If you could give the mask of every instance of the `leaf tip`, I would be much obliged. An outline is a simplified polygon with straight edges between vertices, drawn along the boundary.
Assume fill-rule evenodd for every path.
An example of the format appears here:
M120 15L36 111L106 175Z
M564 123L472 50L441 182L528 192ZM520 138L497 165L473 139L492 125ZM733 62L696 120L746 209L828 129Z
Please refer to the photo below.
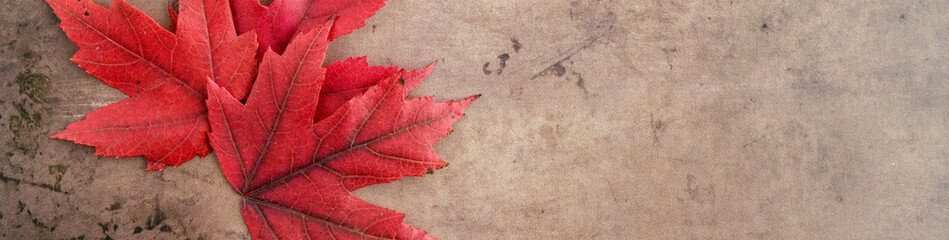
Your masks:
M168 165L162 164L164 163L152 162L148 162L145 171L162 171Z
M482 97L483 94L476 94L478 95L473 95L458 101L466 106Z
M49 139L54 139L65 140L63 136L64 135L63 132L65 131L60 131L62 132L58 132L52 135L48 136Z

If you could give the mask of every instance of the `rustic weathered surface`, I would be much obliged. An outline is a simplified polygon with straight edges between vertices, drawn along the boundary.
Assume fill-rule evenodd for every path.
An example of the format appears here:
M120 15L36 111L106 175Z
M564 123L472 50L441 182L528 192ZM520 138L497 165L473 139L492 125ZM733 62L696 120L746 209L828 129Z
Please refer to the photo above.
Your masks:
M451 135L435 146L451 166L425 177L369 187L356 193L368 201L407 213L406 222L443 239L581 238L702 239L949 239L949 40L949 1L864 1L848 4L819 1L776 2L772 1L391 1L362 29L335 42L330 51L329 61L368 54L371 63L417 68L439 60L435 73L412 95L435 95L450 99L483 93ZM159 172L144 172L144 160L92 157L93 148L45 138L95 109L125 97L67 61L76 50L59 28L51 10L40 0L0 0L0 207L0 239L185 239L226 239L247 237L236 197L228 187L213 156ZM163 1L131 0L149 14L167 23Z

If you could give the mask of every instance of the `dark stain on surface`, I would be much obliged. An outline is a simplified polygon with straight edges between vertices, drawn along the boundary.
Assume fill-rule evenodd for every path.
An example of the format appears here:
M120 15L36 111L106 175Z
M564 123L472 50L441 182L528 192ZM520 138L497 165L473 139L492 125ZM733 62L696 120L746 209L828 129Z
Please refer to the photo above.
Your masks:
M691 174L687 174L687 188L686 190L689 196L689 199L693 201L701 204L706 203L714 203L715 199L715 191L714 186L704 186L698 182L696 175Z
M661 120L657 119L654 118L653 114L650 114L650 118L651 130L653 137L653 143L657 146L660 142L659 133L663 130L666 125L666 123Z
M588 92L585 86L584 80L582 76L578 73L577 74L576 86L580 88L585 92Z
M50 227L50 224L44 223L46 222L41 221L32 214L31 210L30 210L26 208L26 204L21 201L18 201L17 212L17 216L25 211L27 214L27 216L34 227L41 228L51 232L55 231L56 227L57 226L54 226Z
M486 75L490 75L496 73L499 75L503 74L504 69L507 67L507 61L511 59L512 57L510 53L504 53L497 56L496 65L498 67L492 67L494 61L485 62L482 67L482 72ZM510 38L511 46L515 53L518 53L522 46L522 45L517 38L512 37Z
M512 87L509 91L509 95L513 97L515 99L520 100L522 95L524 94L524 88L522 87Z
M103 234L107 233L109 230L109 224L107 223L98 223L98 225L99 225L101 229Z
M662 48L663 53L664 52L666 59L667 64L669 68L669 70L671 70L675 67L674 66L672 63L673 54L674 54L678 51L677 47L670 47L666 48Z
M506 53L498 56L499 62L499 68L497 71L498 75L501 75L503 71L504 68L507 67L507 63L505 62L510 59L510 55Z
M619 5L614 1L592 0L580 0L570 2L571 8L568 9L568 17L577 24L577 28L584 31L587 36L603 36L616 30L616 25L618 21L617 15L613 9L615 5Z
M50 231L51 232L55 231L55 226L51 227L50 227L45 223L38 220L40 219L35 218L32 214L30 210L28 210L26 211L28 216L31 220L31 222L34 226L35 227L45 229Z
M497 75L502 75L503 71L507 66L507 61L511 58L510 54L506 53L505 53L503 54L502 54L497 57L498 61L498 68L493 70L491 68L491 62L485 62L483 66L482 70L485 75L490 75L494 73L497 73Z
M109 208L106 209L110 211L118 210L122 208L122 204L119 202L113 202L115 203L111 204Z
M48 166L48 173L55 178L55 182L53 185L55 189L60 189L61 191L61 184L63 177L68 169L69 168L61 164L55 164L57 165Z
M65 173L68 168L61 164L55 164L57 165L48 166L48 171L50 175L61 175Z
M522 45L517 38L511 37L512 47L515 52L515 53L519 52L519 51L522 47Z
M166 218L165 214L157 205L155 208L155 212L146 222L145 230L152 230L156 227L160 225Z
M36 54L31 50L27 50L19 56L21 56L19 60L23 63L24 71L18 74L14 82L19 88L19 93L27 96L32 100L39 103L45 103L51 90L51 84L47 75L32 72L37 62L40 60L40 56Z
M550 67L549 69L551 72L552 73L558 77L561 77L565 75L566 71L566 69L561 62L558 62Z
M8 118L7 129L13 134L12 138L8 140L7 145L34 159L38 152L39 148L38 135L43 126L43 114L37 111L33 111L26 105L29 104L25 101L15 102L12 105L17 112Z
M48 76L41 74L32 72L31 68L18 74L14 82L19 88L19 93L26 96L31 100L38 103L46 103L46 100L51 90L51 85Z
M790 87L791 89L800 91L812 96L832 96L842 94L842 90L835 86L829 81L826 80L823 72L816 70L810 70L799 68L786 68L787 72L795 79L791 83Z
M567 81L571 81L575 83L576 86L582 90L585 94L589 94L589 92L586 87L585 84L583 76L578 72L576 71L570 71L570 75L565 78Z
M39 152L39 139L46 135L43 129L44 114L49 110L48 103L52 87L48 76L32 71L40 57L30 50L26 50L20 56L19 62L23 64L18 66L23 69L16 76L12 82L8 82L6 87L12 87L15 85L20 96L11 100L10 105L15 110L14 114L7 117L7 127L13 136L7 139L6 145L34 159Z

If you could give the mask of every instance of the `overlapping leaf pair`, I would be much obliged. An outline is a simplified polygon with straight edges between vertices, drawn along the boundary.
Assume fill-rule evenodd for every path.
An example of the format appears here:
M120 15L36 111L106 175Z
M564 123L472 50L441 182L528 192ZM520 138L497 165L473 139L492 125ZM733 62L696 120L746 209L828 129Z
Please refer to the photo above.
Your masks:
M363 26L363 21L384 5L384 0L278 0L266 7L253 0L180 0L180 12L171 11L174 33L163 28L136 8L121 0L115 0L108 9L87 0L46 0L62 21L61 26L80 51L71 59L90 74L131 97L88 114L85 120L74 123L52 137L96 147L96 155L121 157L144 156L148 162L148 170L160 170L169 165L176 166L194 157L207 155L213 146L225 176L235 191L243 197L242 207L246 223L255 239L360 239L364 238L409 239L427 239L426 233L402 223L402 214L366 203L349 192L368 185L398 180L405 175L417 176L446 165L434 152L430 145L450 132L450 126L463 115L463 111L477 96L458 101L436 102L431 97L407 99L406 92L419 84L432 71L433 65L421 70L407 71L392 67L369 66L365 58L353 58L323 66L324 53L330 40Z

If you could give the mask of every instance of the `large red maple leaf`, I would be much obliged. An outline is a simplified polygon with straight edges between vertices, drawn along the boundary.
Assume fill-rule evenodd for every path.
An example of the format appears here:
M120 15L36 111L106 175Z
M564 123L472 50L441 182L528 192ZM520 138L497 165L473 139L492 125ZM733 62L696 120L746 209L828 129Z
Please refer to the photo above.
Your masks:
M385 0L276 0L267 6L262 6L258 0L230 0L236 23L236 27L239 33L251 31L256 31L259 37L259 54L264 54L268 48L278 53L282 53L290 40L297 32L308 32L331 17L335 19L329 34L329 39L332 40L340 36L350 33L354 30L364 26L364 21L385 5Z
M235 191L241 195L243 216L254 239L431 239L426 233L403 223L404 214L370 204L349 193L364 186L398 180L403 176L420 176L429 170L447 166L434 152L431 145L451 131L450 126L463 115L463 111L477 96L458 101L437 102L430 98L405 99L402 72L396 72L379 81L339 107L330 115L319 121L314 118L321 98L314 93L319 92L330 74L321 66L332 22L328 22L305 34L299 34L289 44L282 56L272 51L265 52L257 80L245 104L210 82L208 105L212 131L209 135L224 174Z
M256 72L256 36L252 33L237 36L227 2L216 0L184 0L180 2L181 12L177 24L176 35L164 29L138 9L121 0L115 0L109 8L102 7L89 0L46 0L60 19L62 28L79 49L72 59L88 73L131 97L117 103L106 106L86 115L86 119L72 124L52 137L96 147L96 155L120 157L144 156L148 162L147 170L160 170L169 165L176 166L197 156L206 156L210 151L206 134L209 129L204 101L208 79L227 90L231 96L240 99L246 95Z

